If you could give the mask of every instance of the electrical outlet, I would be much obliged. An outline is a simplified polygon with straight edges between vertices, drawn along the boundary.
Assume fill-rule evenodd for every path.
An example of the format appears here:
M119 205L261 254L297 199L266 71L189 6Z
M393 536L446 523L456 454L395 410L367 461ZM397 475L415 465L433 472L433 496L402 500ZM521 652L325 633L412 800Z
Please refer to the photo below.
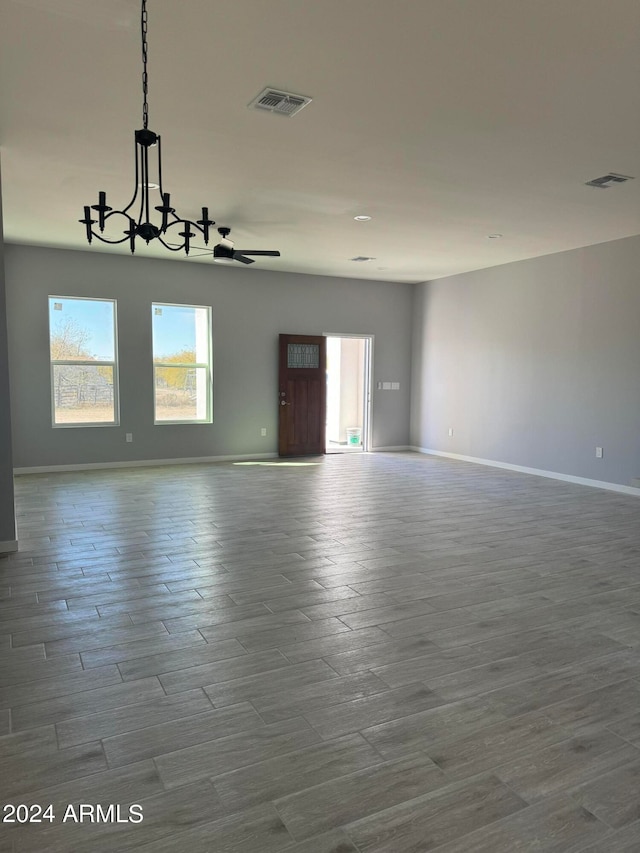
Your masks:
M601 447L597 447L595 448L595 452L596 458L602 459L603 457L603 448Z
M267 429L263 427L262 429L261 427L261 436L263 436L263 437L267 435Z
M126 433L126 442L129 443L133 442L133 434L131 433Z
M452 427L451 426L448 430L448 434L451 438L454 434L454 431Z

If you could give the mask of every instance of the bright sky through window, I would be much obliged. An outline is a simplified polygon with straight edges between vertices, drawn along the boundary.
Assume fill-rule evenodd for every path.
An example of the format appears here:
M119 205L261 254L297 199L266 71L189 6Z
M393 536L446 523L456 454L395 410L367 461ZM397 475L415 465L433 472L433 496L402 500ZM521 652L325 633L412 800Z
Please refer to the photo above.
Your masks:
M83 330L83 349L88 357L102 361L113 361L115 357L115 347L113 323L113 302L109 300L85 299L57 297L49 299L49 316L50 328L52 335L70 325Z

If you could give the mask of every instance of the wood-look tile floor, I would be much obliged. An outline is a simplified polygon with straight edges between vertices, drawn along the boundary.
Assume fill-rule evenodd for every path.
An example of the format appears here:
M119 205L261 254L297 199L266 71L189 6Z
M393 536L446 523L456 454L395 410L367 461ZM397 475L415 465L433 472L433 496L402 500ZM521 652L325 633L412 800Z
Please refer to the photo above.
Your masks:
M21 551L0 561L0 803L52 805L53 822L1 826L0 852L107 853L132 849L157 853L479 853L620 853L640 850L640 501L635 497L409 453L331 456L301 464L220 464L27 476L16 480ZM128 819L133 803L142 808L143 822L98 822L62 820L68 805L120 805L120 821Z

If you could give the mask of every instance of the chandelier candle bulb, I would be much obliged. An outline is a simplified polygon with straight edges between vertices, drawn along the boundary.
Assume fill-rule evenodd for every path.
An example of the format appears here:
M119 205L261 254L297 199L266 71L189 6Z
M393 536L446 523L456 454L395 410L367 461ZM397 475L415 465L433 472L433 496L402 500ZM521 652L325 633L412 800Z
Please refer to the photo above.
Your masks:
M95 220L91 219L90 206L84 206L84 219L79 221L86 225L86 234L89 245L92 241L92 225L95 224Z
M106 205L106 193L103 191L99 191L99 201L97 205L93 205L91 209L96 210L99 214L99 218L98 222L101 233L104 231L105 223L105 214L113 209Z
M197 223L201 228L203 232L205 240L205 243L208 243L209 235L209 227L215 225L215 222L209 219L209 214L208 207L202 207L202 219L197 222Z

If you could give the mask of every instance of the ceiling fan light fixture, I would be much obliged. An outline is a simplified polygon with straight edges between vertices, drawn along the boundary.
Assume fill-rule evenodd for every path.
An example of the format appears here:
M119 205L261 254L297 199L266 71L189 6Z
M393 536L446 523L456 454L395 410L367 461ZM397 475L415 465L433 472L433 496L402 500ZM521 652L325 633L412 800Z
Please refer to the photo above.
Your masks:
M213 250L213 259L215 263L228 265L233 264L234 260L233 255L233 247L222 244L217 244ZM226 235L222 234L223 239L227 239ZM220 232L225 229L219 229Z
M206 246L209 241L209 229L216 223L209 218L208 207L202 207L202 218L196 221L181 219L170 204L170 194L164 192L162 181L161 136L148 129L147 13L146 0L141 0L141 26L143 107L142 112L143 128L135 131L135 172L133 196L127 206L121 209L115 209L107 205L105 191L99 191L97 204L84 206L84 218L78 221L85 226L87 240L90 245L94 237L104 243L113 244L129 242L131 253L135 253L136 239L140 238L148 244L153 240L157 240L167 249L174 252L183 251L188 255L193 237L203 238ZM121 217L123 237L105 234L106 223L114 217ZM153 205L150 196L150 190L159 190L159 204ZM154 149L158 167L151 171L150 162L152 155L149 149ZM157 183L150 180L150 174L158 175ZM182 242L175 243L175 234L182 238ZM152 219L159 223L154 225Z
M224 264L232 264L236 261L245 265L252 265L255 261L251 256L280 257L280 252L276 250L236 250L234 242L229 237L231 228L226 227L220 227L217 229L222 241L213 248L213 258L214 262Z

